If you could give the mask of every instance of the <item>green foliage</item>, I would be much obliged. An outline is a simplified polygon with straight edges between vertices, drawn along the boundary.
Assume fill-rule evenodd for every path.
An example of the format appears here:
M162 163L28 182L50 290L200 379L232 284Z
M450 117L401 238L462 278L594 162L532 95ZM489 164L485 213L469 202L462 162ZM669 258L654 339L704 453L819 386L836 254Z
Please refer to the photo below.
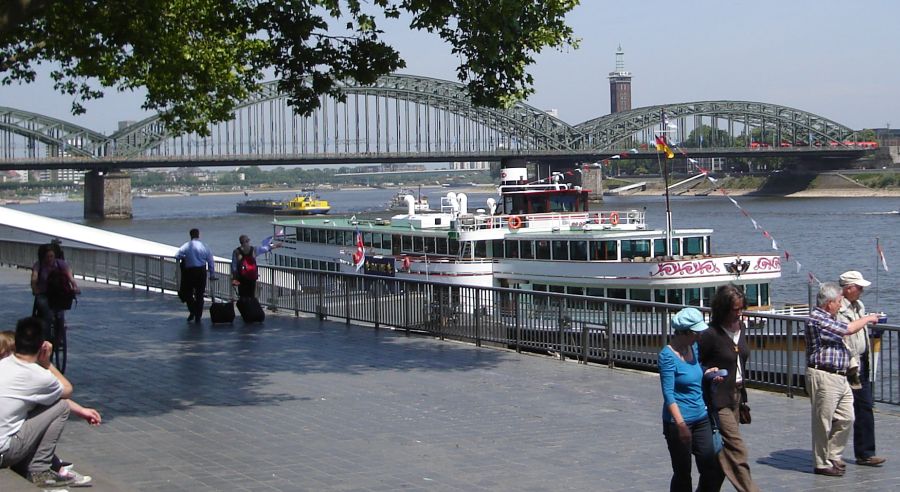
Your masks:
M735 139L732 139L728 132L724 130L714 128L708 125L703 125L692 130L687 139L683 142L682 147L694 148L727 147L734 146Z
M900 186L900 176L896 173L867 173L863 174L857 174L852 176L855 181L867 187L876 189L889 188Z
M319 106L322 93L341 99L340 84L346 80L367 84L406 65L396 50L382 41L376 15L397 19L402 12L411 15L410 28L438 33L460 60L457 72L476 104L505 107L533 92L532 78L525 70L544 47L561 48L578 45L572 30L564 24L564 16L578 4L578 0L494 0L490 2L423 0L373 0L365 5L357 0L110 0L23 0L0 5L0 83L33 82L37 63L50 62L56 66L51 75L57 90L73 97L72 113L84 113L83 102L101 97L106 89L128 91L142 86L148 91L142 109L160 112L170 132L207 134L207 124L228 120L235 105L259 89L264 74L274 73L295 112L306 116Z

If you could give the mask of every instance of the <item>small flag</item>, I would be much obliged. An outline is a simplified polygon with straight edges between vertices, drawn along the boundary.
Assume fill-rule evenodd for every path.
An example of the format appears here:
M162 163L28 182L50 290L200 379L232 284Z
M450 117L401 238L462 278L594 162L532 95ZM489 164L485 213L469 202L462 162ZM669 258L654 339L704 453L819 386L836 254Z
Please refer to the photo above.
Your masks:
M796 262L796 273L800 273L802 266L800 262Z
M669 146L666 141L665 136L661 135L656 137L656 147L657 151L666 153L666 159L673 159L675 154Z
M786 261L790 261L790 254L786 249L784 252L785 259Z
M360 270L364 264L365 258L365 250L362 235L357 226L356 233L356 250L352 256L353 262L356 268L356 272Z
M883 250L880 245L880 243L877 238L876 241L876 245L877 253L884 271L889 271L885 258L883 251Z

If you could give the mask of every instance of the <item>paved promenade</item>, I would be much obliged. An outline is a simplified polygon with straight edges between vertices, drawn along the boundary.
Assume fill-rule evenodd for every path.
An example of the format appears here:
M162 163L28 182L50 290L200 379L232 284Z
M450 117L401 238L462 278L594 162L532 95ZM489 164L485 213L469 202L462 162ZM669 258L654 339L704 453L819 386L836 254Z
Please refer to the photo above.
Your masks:
M431 339L290 315L270 316L262 326L211 326L207 317L200 326L185 323L186 309L173 297L81 281L83 295L68 316L70 353L67 375L76 387L75 400L101 410L104 421L99 429L71 420L58 451L96 481L94 492L128 490L151 491L396 491L667 491L671 470L660 423L661 397L657 376L524 354ZM742 427L750 449L752 471L763 491L900 491L900 411L883 405L876 417L879 452L890 460L884 468L866 468L848 464L846 477L836 479L812 475L808 400L751 390L754 424ZM31 308L27 271L0 268L0 310L8 328ZM22 480L23 490L36 490Z

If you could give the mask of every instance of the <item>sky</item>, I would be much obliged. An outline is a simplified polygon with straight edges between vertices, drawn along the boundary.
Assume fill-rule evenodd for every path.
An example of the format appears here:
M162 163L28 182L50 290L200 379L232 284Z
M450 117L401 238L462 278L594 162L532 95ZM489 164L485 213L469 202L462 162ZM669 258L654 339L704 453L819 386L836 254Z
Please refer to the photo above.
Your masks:
M539 54L530 70L535 79L535 93L525 102L541 109L557 109L561 119L573 125L609 113L608 73L615 69L615 51L620 44L625 52L625 68L632 73L632 107L710 100L743 100L778 104L808 111L856 129L867 128L900 127L900 29L900 2L889 0L838 1L834 0L762 0L752 1L692 0L681 2L646 0L621 1L584 0L566 19L581 41L579 49L549 50ZM109 91L103 100L87 103L88 114L75 117L69 113L72 99L54 92L46 70L40 70L39 80L29 85L0 87L0 105L52 116L108 134L114 131L118 120L139 120L152 115L140 110L143 94ZM457 61L436 35L411 31L401 20L382 23L386 38L408 63L402 73L454 80Z

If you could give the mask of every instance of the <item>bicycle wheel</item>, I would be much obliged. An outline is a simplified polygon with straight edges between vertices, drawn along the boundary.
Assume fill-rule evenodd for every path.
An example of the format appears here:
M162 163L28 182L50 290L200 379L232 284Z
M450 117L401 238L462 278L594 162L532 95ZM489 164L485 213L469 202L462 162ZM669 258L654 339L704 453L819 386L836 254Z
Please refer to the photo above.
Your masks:
M62 313L58 313L55 318L51 331L51 342L53 345L53 352L51 355L51 360L56 368L62 373L65 372L67 360L67 331L64 317Z

